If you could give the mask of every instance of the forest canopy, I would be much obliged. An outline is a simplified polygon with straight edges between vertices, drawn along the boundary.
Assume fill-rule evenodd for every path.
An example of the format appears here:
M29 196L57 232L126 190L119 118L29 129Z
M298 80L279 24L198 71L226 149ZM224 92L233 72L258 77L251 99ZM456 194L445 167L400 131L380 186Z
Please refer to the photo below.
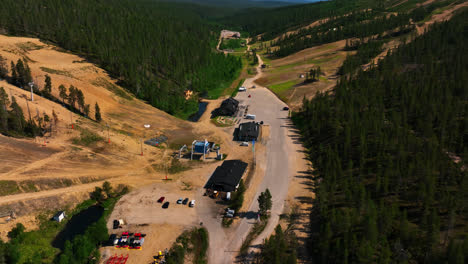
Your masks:
M37 37L57 44L62 48L72 51L103 67L127 89L156 107L179 116L184 116L197 110L196 97L186 102L183 90L190 89L203 96L210 96L210 91L228 83L236 77L241 67L241 60L232 56L213 52L219 29L204 19L210 12L210 8L184 3L165 3L156 1L136 0L46 0L42 1L28 0L4 0L0 9L0 27L12 35Z
M317 259L317 263L467 263L468 244L467 229L468 179L466 170L468 155L468 90L466 86L468 82L468 34L468 11L464 11L447 22L434 25L429 32L396 49L375 67L342 78L333 92L318 95L310 101L304 99L303 110L293 115L294 122L301 129L310 159L314 165L314 189L316 197L311 215L311 239L310 250Z

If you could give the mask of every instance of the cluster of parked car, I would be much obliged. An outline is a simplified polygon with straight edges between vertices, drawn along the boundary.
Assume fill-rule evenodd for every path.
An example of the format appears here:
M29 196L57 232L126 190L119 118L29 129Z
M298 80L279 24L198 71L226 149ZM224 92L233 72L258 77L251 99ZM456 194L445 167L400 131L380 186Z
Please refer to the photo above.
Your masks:
M137 233L135 233L123 232L121 237L117 237L117 235L113 234L110 236L109 241L115 248L130 249L136 249L141 250L144 240L145 234Z
M195 200L191 200L189 203L189 198L184 198L186 199L180 198L179 198L176 203L179 204L187 205L187 203L189 207L194 207L195 205ZM169 207L170 203L169 201L164 202L165 198L164 195L157 200L158 203L163 203L162 208L167 209Z

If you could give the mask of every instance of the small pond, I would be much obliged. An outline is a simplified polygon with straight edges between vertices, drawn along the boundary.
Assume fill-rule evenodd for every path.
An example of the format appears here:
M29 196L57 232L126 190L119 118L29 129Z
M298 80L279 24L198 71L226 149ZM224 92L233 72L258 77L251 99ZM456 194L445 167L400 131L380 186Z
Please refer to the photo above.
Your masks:
M68 222L64 228L56 237L52 243L53 247L59 248L63 250L65 242L68 240L72 240L75 236L79 235L84 234L87 228L91 225L99 220L103 214L104 208L98 205L93 205L86 209L73 216Z
M199 107L198 112L189 117L188 120L193 122L197 122L206 110L208 103L206 102L199 102Z

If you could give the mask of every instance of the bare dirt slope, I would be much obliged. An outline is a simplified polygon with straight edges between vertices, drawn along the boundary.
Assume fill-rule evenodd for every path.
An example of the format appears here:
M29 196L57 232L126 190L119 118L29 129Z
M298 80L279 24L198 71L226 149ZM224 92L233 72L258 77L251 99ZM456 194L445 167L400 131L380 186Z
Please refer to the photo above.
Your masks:
M96 101L100 105L103 121L98 123L70 112L60 104L34 94L34 101L30 101L30 93L0 80L0 87L4 87L10 98L14 96L23 109L26 119L45 114L52 116L53 111L59 119L51 134L44 138L30 139L20 139L0 136L0 153L2 161L0 165L0 181L8 181L20 186L10 190L0 190L2 195L9 194L0 199L0 211L6 211L17 208L19 218L15 222L20 222L44 206L44 201L58 197L64 198L61 203L52 202L46 207L52 211L61 209L66 205L71 206L82 200L89 191L107 179L114 184L125 184L134 187L160 182L165 176L161 164L169 163L172 150L143 145L144 156L141 156L141 139L163 134L168 137L168 145L175 147L190 143L194 138L211 140L221 143L225 153L236 146L229 142L233 137L222 130L213 129L214 125L209 122L197 124L178 119L137 99L116 84L105 71L77 56L33 38L7 37L0 34L0 54L10 62L22 58L28 61L35 82L42 89L46 73L51 77L53 86L52 95L59 97L58 87L61 83L67 87L72 85L83 91L86 104L90 104L93 111ZM83 128L104 138L89 145L73 144L73 138L79 138ZM11 225L0 225L0 232L9 230ZM107 140L108 135L106 124L109 124L110 144ZM151 124L149 129L144 128L142 124ZM73 122L75 129L70 129Z

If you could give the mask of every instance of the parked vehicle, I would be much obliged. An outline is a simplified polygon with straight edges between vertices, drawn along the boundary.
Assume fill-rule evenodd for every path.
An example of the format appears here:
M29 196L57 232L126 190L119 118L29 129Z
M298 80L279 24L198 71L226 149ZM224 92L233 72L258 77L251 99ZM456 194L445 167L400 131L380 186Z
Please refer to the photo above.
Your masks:
M284 111L288 111L289 109L290 108L286 106L284 107L283 108Z
M130 244L129 249L141 249L142 245L143 245L144 241L145 234L137 233L134 236L134 237Z
M115 246L118 242L118 240L116 234L111 234L108 241L108 245L113 246Z
M119 240L119 242L118 242L116 247L121 248L128 248L129 244L129 234L128 232L124 232L123 231L122 236Z
M157 202L159 203L163 203L163 202L165 198L164 196L163 196L159 198Z
M194 207L195 205L195 200L193 200L189 203L189 207Z
M227 218L233 218L233 215L228 213L226 213L225 216Z
M177 201L177 204L182 204L183 198L179 198Z
M162 208L167 209L168 208L170 203L169 202L165 202L162 207Z
M227 192L226 194L226 198L225 198L228 202L231 198L231 192Z
M257 115L251 114L247 114L245 117L245 119L250 119L255 120L256 116Z
M118 229L119 227L119 221L118 220L114 220L113 223L113 229Z
M246 91L246 87L242 86L237 90L240 91Z
M185 198L182 203L185 205L188 203L189 199L190 198Z
M251 95L249 93L248 98L251 98Z
M243 142L239 145L242 146L249 146L249 142L245 142L247 141Z
M253 84L252 88L256 88L255 84L254 86Z

